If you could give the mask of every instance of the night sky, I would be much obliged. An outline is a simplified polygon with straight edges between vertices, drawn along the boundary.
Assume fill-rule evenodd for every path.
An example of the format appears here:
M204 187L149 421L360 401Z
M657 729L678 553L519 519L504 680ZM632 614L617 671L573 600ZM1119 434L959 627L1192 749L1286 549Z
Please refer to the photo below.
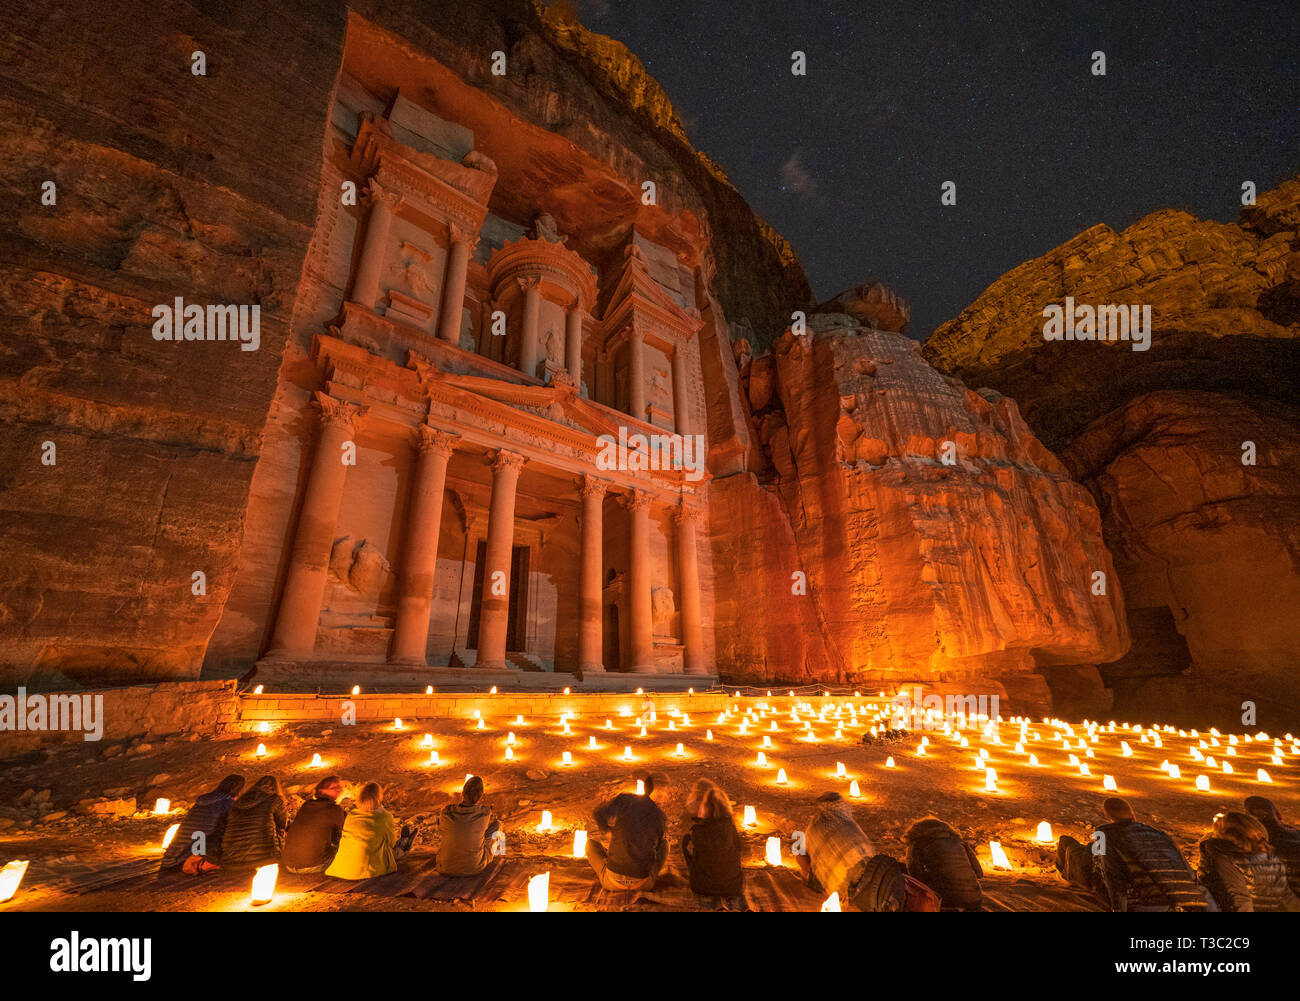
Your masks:
M1237 218L1242 181L1253 180L1261 193L1300 170L1300 3L1185 3L1142 13L1129 4L1007 3L809 3L798 0L653 0L580 0L582 23L627 44L664 86L696 146L721 164L746 200L792 242L820 302L870 276L882 279L914 305L910 335L920 339L966 306L1000 275L1099 222L1121 229L1158 208L1178 208L1226 222ZM791 51L807 53L807 77L791 75ZM957 206L940 205L941 184L956 181ZM1093 51L1106 52L1106 77L1091 75Z

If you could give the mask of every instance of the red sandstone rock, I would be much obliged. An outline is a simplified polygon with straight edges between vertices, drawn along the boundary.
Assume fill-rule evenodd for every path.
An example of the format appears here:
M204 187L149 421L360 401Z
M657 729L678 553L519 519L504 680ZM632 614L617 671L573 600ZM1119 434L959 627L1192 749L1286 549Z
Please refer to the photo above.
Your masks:
M783 336L773 356L750 363L762 376L749 377L750 398L766 408L755 416L775 475L763 485L752 473L712 483L715 564L732 568L745 587L717 595L720 670L755 681L783 678L856 682L1013 678L1055 664L1090 664L1118 657L1128 645L1110 558L1102 543L1096 505L1027 429L1012 401L993 393L977 394L925 365L915 343L899 335L862 329L849 316L812 316L809 336ZM1091 595L1091 575L1100 570L1109 580L1105 598ZM807 595L792 594L792 574L807 575ZM945 466L939 456L950 441L957 463Z
M1130 712L1152 700L1151 678L1190 671L1186 684L1217 691L1216 702L1256 700L1264 729L1293 726L1295 705L1300 704L1300 681L1289 668L1300 645L1300 576L1296 555L1300 550L1300 490L1294 472L1300 464L1300 410L1212 393L1169 391L1142 396L1090 426L1062 455L1067 465L1093 491L1104 514L1106 536L1123 588L1135 644L1129 655L1103 670L1116 692L1117 706ZM1243 443L1254 443L1255 465L1243 464ZM1183 719L1195 717L1182 699Z
M1117 710L1161 706L1194 725L1196 704L1236 705L1248 700L1271 705L1276 726L1292 727L1300 702L1294 675L1295 609L1300 588L1294 471L1300 446L1295 406L1300 395L1300 180L1294 177L1243 210L1237 225L1203 221L1173 210L1153 213L1119 234L1099 225L1000 278L959 316L935 330L923 352L938 368L1015 395L1033 429L1058 450L1073 472L1097 495L1126 599L1133 649L1124 660L1101 669L1116 694ZM1136 352L1123 343L1045 342L1042 308L1067 296L1092 304L1151 304L1153 336L1150 351ZM1256 441L1258 465L1242 466L1242 442Z

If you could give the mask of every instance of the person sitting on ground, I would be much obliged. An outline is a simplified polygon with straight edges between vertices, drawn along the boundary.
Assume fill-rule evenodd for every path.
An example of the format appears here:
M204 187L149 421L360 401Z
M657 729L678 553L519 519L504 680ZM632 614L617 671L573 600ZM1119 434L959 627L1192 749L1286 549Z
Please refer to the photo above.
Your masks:
M689 873L691 890L699 896L729 898L742 896L743 890L742 848L728 797L717 785L706 779L700 779L695 784L687 800L686 807L691 826L681 839L680 846Z
M1097 827L1093 847L1085 846L1066 834L1058 840L1058 869L1070 883L1093 891L1115 912L1152 912L1206 910L1208 905L1205 893L1178 847L1166 833L1137 821L1135 812L1128 802L1116 796L1104 800L1102 809L1109 822Z
M1258 796L1250 796L1245 799L1245 811L1256 818L1265 828L1272 851L1286 864L1289 887L1300 897L1300 828L1284 823L1280 813L1271 800Z
M819 892L838 895L841 907L848 905L864 911L899 911L906 906L906 877L897 861L886 855L877 856L872 843L855 818L850 804L838 792L826 792L817 799L813 815L806 826L803 842L804 852L794 856L810 887Z
M905 833L905 868L908 874L924 883L938 894L945 909L979 911L982 905L982 893L979 881L985 875L974 851L950 825L936 818L930 817L914 822Z
M500 824L489 805L482 802L485 787L482 778L473 774L466 780L461 793L461 802L447 805L437 818L441 840L436 859L437 872L447 876L470 876L480 874L491 862L491 842Z
M397 835L394 817L382 807L383 789L377 782L368 782L362 788L358 796L356 809L349 813L344 824L338 851L324 873L329 876L349 880L362 880L395 872L398 860L409 850L414 834L408 826L402 829L401 839Z
M586 856L603 888L613 891L636 891L652 889L667 857L668 845L666 837L667 823L665 814L651 798L655 787L653 776L644 777L644 795L622 793L597 808L593 815L600 830L609 833L609 848L594 838L587 840Z
M280 862L287 872L300 874L321 873L327 868L337 851L347 814L337 801L343 792L344 786L339 776L331 775L321 780L315 788L313 797L300 807L286 833Z
M287 803L279 781L274 775L265 775L253 787L243 793L231 808L222 843L221 863L223 867L242 866L258 866L278 861L283 845L284 833L288 825Z
M1300 912L1300 900L1288 885L1286 865L1272 852L1265 826L1250 814L1234 811L1214 817L1211 835L1200 842L1199 876L1222 910L1236 912Z
M195 870L219 868L222 841L230 810L245 785L245 778L237 773L225 777L215 789L198 797L181 822L177 832L163 857L160 868L164 870L180 869L192 855L198 860L190 865Z

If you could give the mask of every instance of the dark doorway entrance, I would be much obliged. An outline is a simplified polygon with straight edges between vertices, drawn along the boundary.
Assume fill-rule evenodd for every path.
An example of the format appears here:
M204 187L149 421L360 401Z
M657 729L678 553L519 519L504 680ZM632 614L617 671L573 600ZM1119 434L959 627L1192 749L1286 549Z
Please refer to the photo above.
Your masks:
M511 559L507 635L507 650L523 652L526 648L527 630L527 602L530 559L530 546L513 546ZM477 543L474 581L468 630L467 647L477 650L486 559L486 540L481 540Z
M605 605L603 653L603 662L606 671L621 671L619 633L619 621L618 606L614 604Z

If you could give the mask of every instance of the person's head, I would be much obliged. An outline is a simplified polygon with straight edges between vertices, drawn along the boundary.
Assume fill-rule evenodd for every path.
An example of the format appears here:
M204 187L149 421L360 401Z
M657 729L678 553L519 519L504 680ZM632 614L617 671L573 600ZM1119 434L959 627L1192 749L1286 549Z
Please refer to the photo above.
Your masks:
M482 778L477 775L471 775L464 783L461 794L463 803L470 806L476 805L480 800L484 793L484 784Z
M283 791L280 783L277 777L271 774L267 774L258 779L252 790L268 795L283 797Z
M688 814L693 817L712 820L732 817L732 809L727 796L715 783L706 779L698 779L693 787L686 802Z
M335 774L321 780L316 786L314 791L316 796L337 801L342 794L344 787L341 778Z
M383 796L382 787L376 782L371 781L365 784L358 795L357 804L360 809L373 812L381 808Z
M1270 848L1267 831L1259 820L1249 814L1237 811L1216 815L1212 827L1215 836L1229 841L1242 850L1249 853L1270 852Z
M926 840L947 837L959 837L955 829L941 819L933 817L927 817L914 822L904 834L904 841L910 843L920 840Z
M1262 822L1267 823L1272 821L1281 822L1281 815L1272 801L1264 797L1258 796L1251 796L1246 798L1244 804L1246 812Z
M1133 809L1127 801L1119 797L1110 797L1105 800L1102 807L1104 815L1112 822L1127 821L1135 821L1136 817Z
M243 791L246 779L241 775L232 773L226 776L215 789L217 793L233 797L238 797Z

